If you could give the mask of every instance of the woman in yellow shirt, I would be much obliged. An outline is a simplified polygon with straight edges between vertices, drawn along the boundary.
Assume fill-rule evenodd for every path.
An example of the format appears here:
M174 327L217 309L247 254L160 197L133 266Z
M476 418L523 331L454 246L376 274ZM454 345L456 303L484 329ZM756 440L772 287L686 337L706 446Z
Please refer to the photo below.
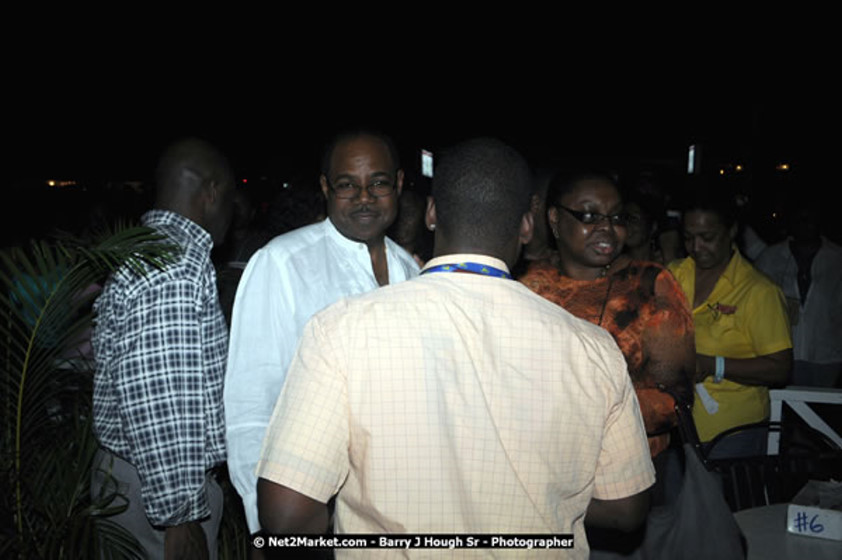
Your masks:
M689 257L672 263L669 268L673 272L691 304L695 326L697 382L693 416L701 440L707 442L731 427L767 420L769 415L768 387L786 384L792 365L792 347L789 322L783 295L778 287L743 258L734 243L737 234L736 211L729 199L703 188L686 207L684 215L685 246ZM714 448L713 457L765 454L765 433L753 430L729 438Z

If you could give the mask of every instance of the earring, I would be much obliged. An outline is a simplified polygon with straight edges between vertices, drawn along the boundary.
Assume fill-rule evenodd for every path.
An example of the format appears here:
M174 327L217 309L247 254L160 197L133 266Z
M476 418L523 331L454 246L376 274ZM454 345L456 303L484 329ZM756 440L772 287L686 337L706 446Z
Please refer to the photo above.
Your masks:
M435 231L436 227L436 224L434 223L428 225L428 229L431 231Z

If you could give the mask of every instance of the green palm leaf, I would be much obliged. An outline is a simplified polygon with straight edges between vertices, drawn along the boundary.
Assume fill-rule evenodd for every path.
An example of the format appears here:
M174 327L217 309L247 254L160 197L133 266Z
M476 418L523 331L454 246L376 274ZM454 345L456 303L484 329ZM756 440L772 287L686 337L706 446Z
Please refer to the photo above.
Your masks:
M139 272L166 265L178 250L150 228L120 225L89 243L67 238L54 242L38 241L27 247L0 251L0 423L0 476L13 493L3 492L0 503L9 530L0 529L0 557L91 558L99 550L111 549L119 557L135 557L137 548L133 538L106 519L118 509L113 496L93 502L89 492L90 468L97 445L91 429L92 414L91 399L92 367L77 350L86 337L92 323L91 302L107 275L124 264Z

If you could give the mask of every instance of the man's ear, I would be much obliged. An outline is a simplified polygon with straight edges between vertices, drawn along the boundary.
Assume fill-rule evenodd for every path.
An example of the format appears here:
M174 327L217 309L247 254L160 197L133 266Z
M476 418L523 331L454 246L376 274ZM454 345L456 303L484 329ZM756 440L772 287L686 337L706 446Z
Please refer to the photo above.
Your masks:
M547 222L550 226L551 232L554 238L558 240L558 224L559 216L558 209L554 206L550 206L547 211Z
M221 190L219 185L216 180L210 180L203 183L203 188L205 192L208 203L212 205L220 198L221 194Z
M437 218L436 217L435 203L432 196L427 196L427 206L425 214L425 224L428 230L433 231L435 230Z
M326 200L328 199L328 195L329 187L327 179L325 175L321 173L319 181L321 188L322 193Z
M399 197L401 194L404 181L404 171L401 169L399 169L396 174L396 191Z
M215 207L221 194L219 187L216 181L212 179L206 179L191 170L186 170L185 178L189 176L194 193L193 198L194 211L199 213L195 216L204 226L204 217L213 213Z
M533 194L530 201L530 210L536 217L540 214L545 206L544 201L541 196L537 194Z
M519 234L519 241L521 245L526 245L531 241L534 231L534 216L531 210L523 213Z

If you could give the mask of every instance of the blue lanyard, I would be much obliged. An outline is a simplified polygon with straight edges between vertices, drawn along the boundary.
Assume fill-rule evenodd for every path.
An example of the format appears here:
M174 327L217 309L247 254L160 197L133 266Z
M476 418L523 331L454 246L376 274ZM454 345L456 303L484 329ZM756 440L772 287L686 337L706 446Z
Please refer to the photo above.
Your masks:
M491 266L470 262L464 262L453 264L445 264L439 265L423 270L421 274L440 272L468 272L483 275L508 279L512 279L512 276L506 271Z

